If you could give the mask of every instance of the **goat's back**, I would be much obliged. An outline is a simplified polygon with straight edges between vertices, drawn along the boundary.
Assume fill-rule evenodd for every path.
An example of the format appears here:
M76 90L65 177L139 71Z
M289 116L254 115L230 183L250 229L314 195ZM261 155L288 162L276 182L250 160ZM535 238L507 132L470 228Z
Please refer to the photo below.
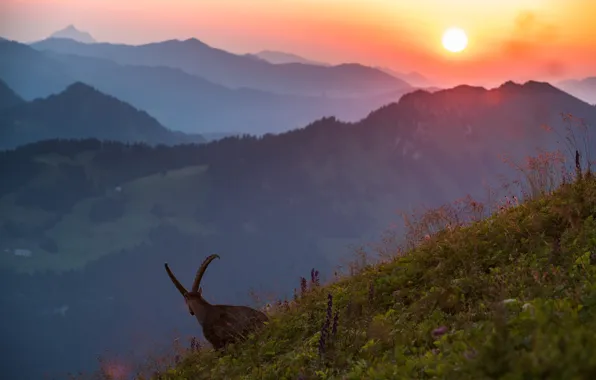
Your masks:
M228 344L244 340L248 335L268 321L268 317L262 312L246 306L218 305L211 305L207 313L205 321L203 324L203 333L206 339L217 349L221 348Z

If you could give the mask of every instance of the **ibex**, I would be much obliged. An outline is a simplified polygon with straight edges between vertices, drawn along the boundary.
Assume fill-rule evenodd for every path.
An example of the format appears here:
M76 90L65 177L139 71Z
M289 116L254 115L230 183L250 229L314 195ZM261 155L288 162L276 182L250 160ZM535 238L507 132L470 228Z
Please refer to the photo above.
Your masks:
M202 295L201 281L208 265L219 256L215 254L207 257L203 262L197 272L191 291L189 293L172 273L167 263L164 264L168 275L178 290L183 296L188 307L190 314L195 316L202 327L203 333L207 341L210 342L215 349L220 350L230 343L242 341L251 333L268 321L268 317L262 312L246 306L220 305L215 305L211 304L204 299Z

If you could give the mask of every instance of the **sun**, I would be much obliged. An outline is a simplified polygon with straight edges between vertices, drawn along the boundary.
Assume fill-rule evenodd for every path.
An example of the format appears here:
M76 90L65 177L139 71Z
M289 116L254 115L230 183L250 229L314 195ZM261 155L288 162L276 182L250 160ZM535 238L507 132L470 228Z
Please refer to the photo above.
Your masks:
M468 38L464 30L460 28L453 27L448 29L443 33L442 42L444 48L449 51L455 53L463 51L466 47L468 43Z

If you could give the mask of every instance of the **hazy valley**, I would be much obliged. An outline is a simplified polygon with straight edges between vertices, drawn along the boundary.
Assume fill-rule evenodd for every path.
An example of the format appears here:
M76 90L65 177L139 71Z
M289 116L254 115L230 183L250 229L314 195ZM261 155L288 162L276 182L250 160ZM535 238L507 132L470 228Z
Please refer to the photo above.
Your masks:
M219 57L220 52L197 41L171 41L139 47L103 44L84 44L66 39L50 39L30 46L9 41L0 41L0 52L4 58L0 65L0 76L13 90L28 100L60 92L75 81L83 82L147 112L169 128L189 133L256 133L281 132L298 127L318 118L332 115L347 121L355 121L366 116L372 110L397 99L404 93L413 89L408 84L380 71L356 65L326 67L298 64L279 70L279 66L262 61L253 68L255 61L251 58L229 54ZM221 78L234 78L230 73L241 73L241 78L258 78L264 76L278 87L264 86L246 87L252 83L230 82ZM229 60L231 67L216 75L210 75L209 68L224 70ZM207 64L194 66L197 59ZM168 61L162 61L159 57L168 57Z
M569 93L591 104L596 105L596 77L590 77L580 80L568 80L555 84L560 88Z

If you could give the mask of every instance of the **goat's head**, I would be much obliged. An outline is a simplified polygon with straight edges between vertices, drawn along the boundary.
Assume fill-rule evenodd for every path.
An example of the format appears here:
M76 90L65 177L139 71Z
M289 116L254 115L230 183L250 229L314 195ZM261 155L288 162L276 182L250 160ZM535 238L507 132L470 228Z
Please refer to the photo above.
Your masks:
M167 273L173 283L180 293L182 294L189 309L189 314L196 316L201 324L205 317L205 310L210 304L206 301L202 295L201 280L208 266L214 259L219 258L218 254L214 254L207 257L203 262L198 270L190 292L186 290L184 286L177 279L170 269L167 263L164 264Z

